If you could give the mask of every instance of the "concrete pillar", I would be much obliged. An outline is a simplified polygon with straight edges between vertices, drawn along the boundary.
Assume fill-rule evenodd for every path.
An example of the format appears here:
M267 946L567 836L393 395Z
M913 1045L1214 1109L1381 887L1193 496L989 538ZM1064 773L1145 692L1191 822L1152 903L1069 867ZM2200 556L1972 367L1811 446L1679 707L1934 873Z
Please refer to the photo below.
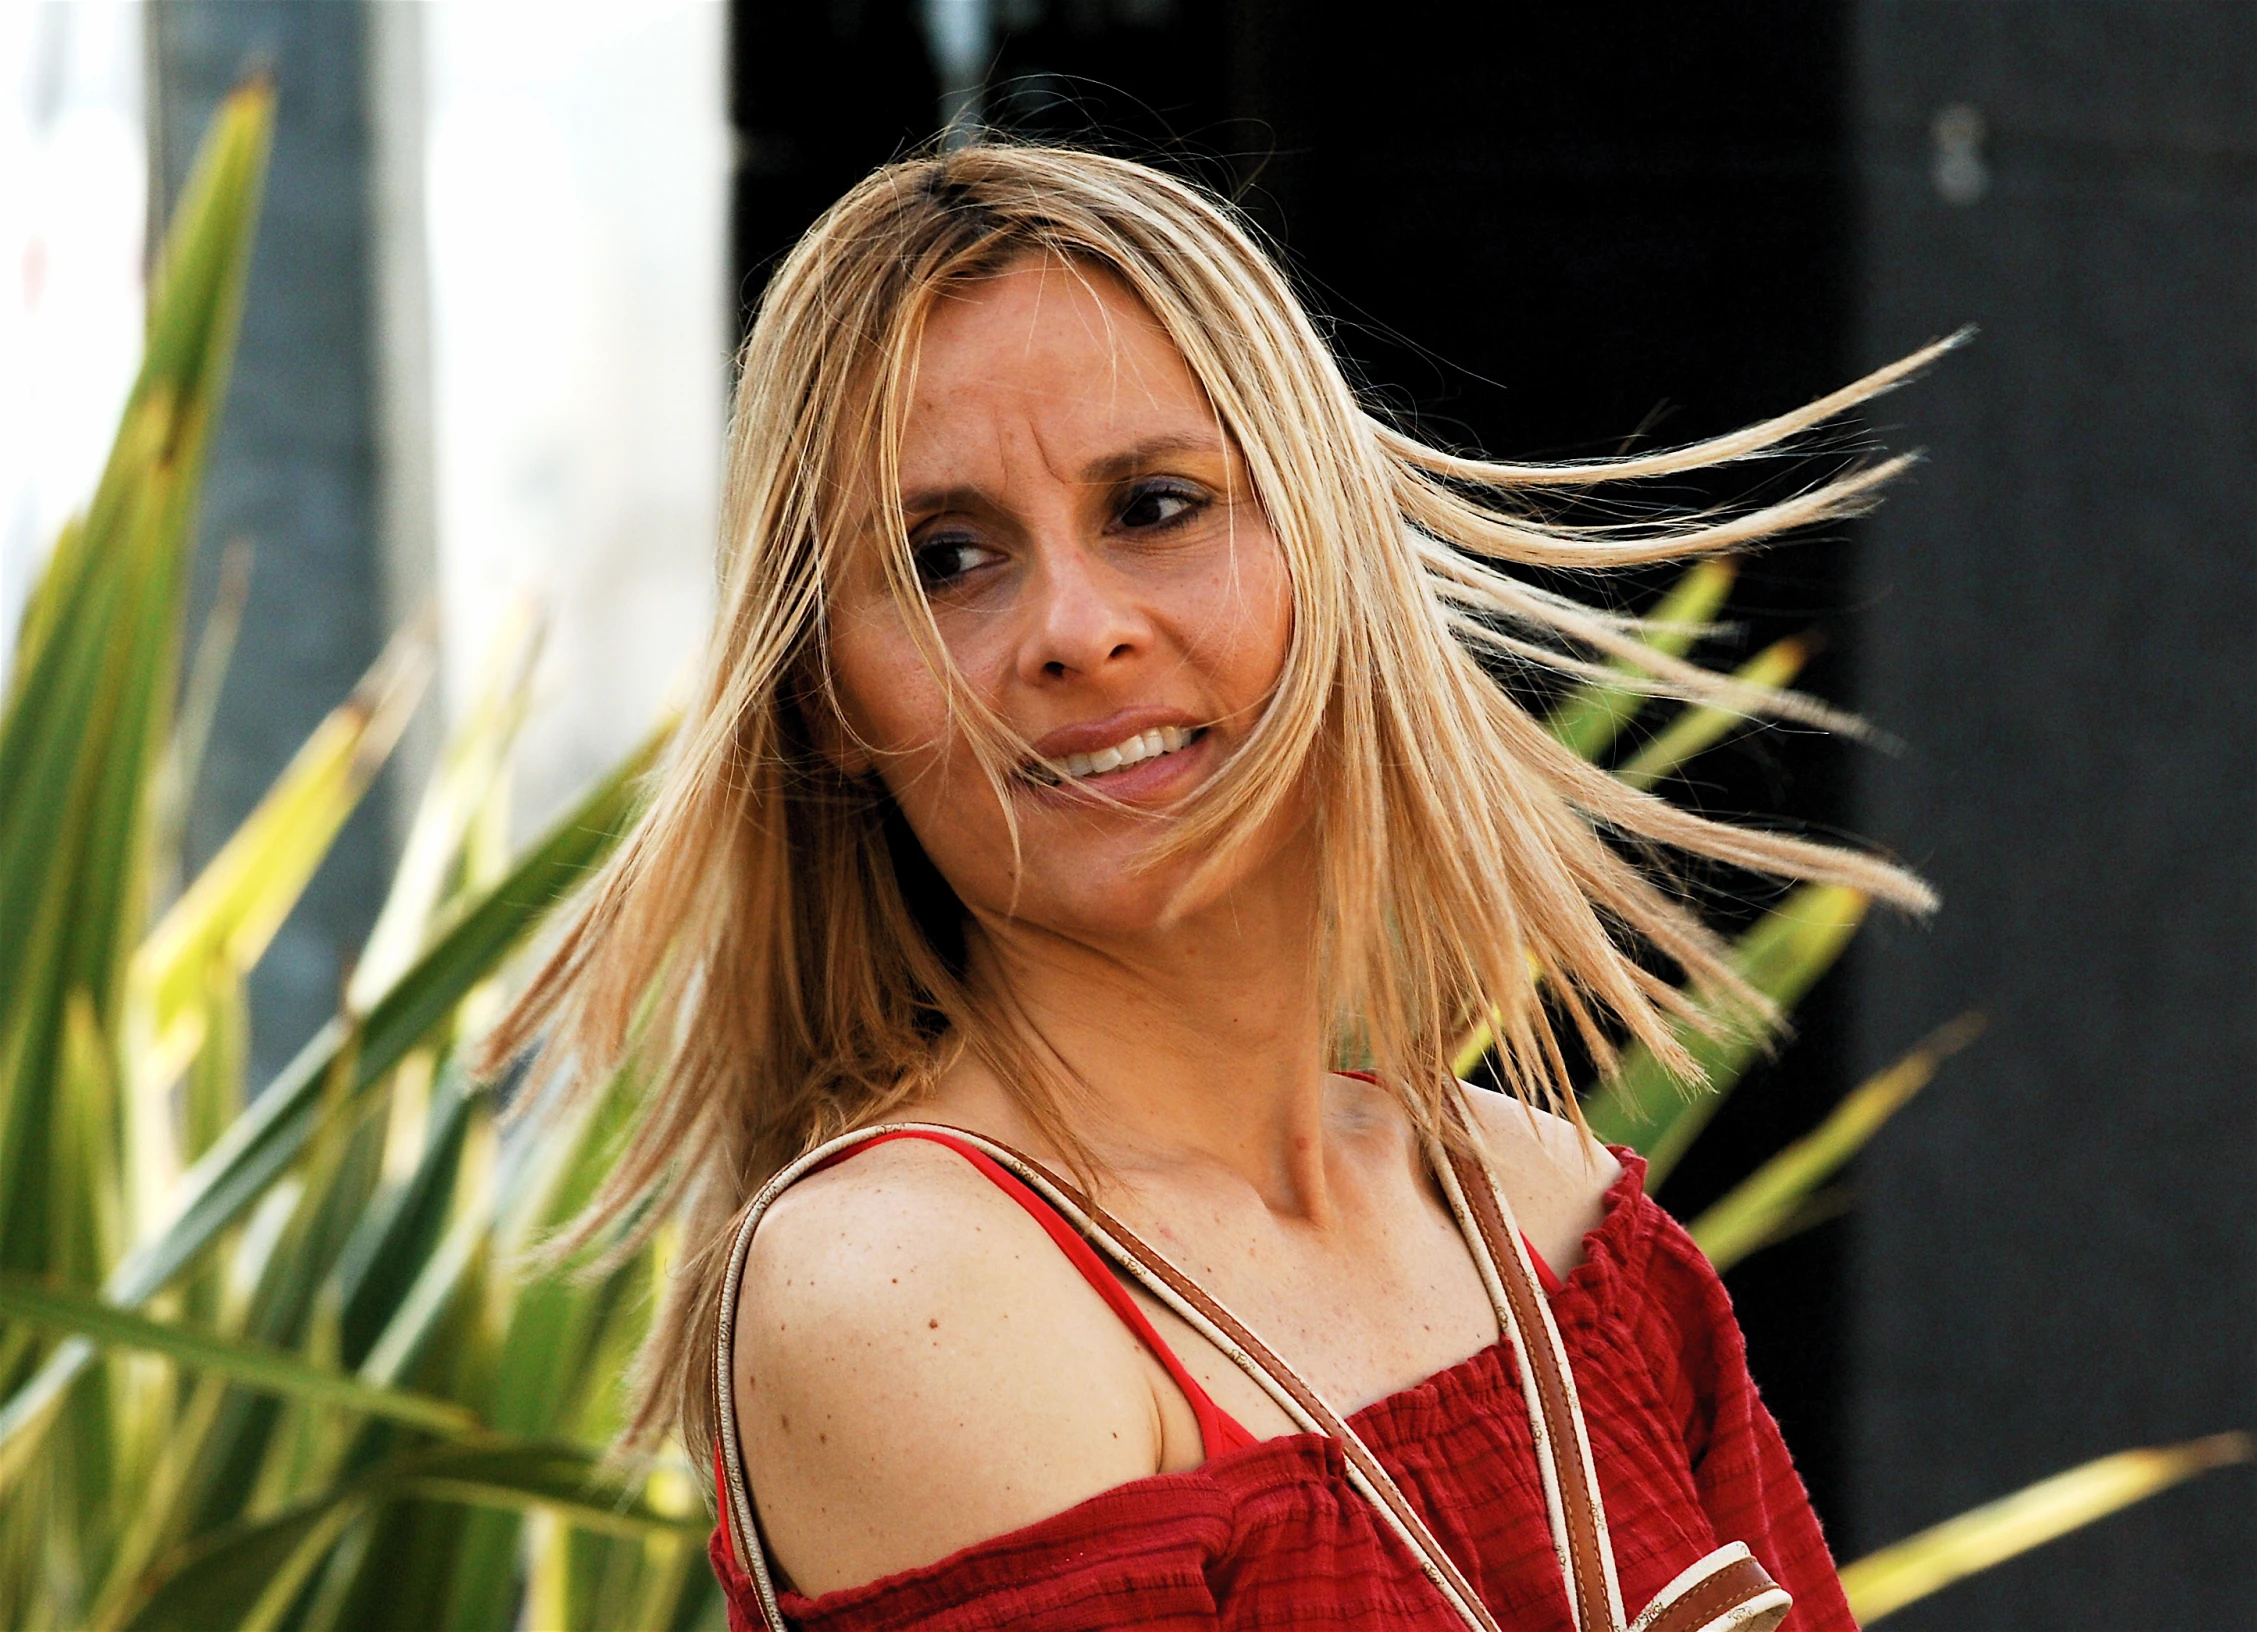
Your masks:
M255 551L246 613L186 826L189 871L211 856L315 726L374 658L386 631L377 525L378 427L372 412L374 328L368 94L370 6L279 0L170 0L147 8L153 187L169 210L217 102L251 68L269 67L281 93L274 151L230 395L211 453L202 506L191 620L211 605L222 548L240 537ZM335 1008L344 974L379 905L387 871L382 801L370 800L356 815L252 978L254 1082L263 1082Z

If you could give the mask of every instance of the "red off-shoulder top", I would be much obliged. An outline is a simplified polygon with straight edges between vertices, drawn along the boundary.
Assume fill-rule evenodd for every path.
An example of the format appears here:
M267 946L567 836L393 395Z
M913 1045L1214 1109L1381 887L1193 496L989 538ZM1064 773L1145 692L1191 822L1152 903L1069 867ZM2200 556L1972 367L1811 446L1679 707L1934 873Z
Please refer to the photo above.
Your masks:
M989 1632L1096 1632L1113 1627L1208 1632L1307 1627L1376 1632L1461 1632L1461 1623L1348 1482L1340 1453L1320 1435L1294 1434L1215 1454L1195 1470L1135 1480L1027 1527L979 1543L932 1564L815 1598L785 1592L783 1611L804 1632ZM1726 1290L1698 1247L1643 1191L1643 1160L1617 1149L1624 1170L1579 1264L1550 1299L1574 1371L1600 1481L1625 1604L1642 1605L1686 1567L1724 1542L1743 1541L1796 1602L1781 1632L1856 1632L1827 1547L1775 1423L1755 1392ZM1503 1342L1354 1414L1350 1423L1386 1465L1496 1618L1515 1632L1572 1632L1572 1614L1554 1551L1515 1360ZM734 1632L761 1632L759 1605L722 1525L709 1546Z

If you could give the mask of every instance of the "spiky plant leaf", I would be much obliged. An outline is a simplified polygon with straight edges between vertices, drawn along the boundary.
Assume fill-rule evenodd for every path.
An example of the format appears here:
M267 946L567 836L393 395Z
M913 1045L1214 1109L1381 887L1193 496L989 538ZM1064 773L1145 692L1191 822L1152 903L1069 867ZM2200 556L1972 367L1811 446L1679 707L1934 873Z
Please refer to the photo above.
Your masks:
M1731 735L1757 723L1747 715L1707 705L1685 706L1660 732L1612 770L1617 779L1642 790L1649 789ZM1773 644L1734 672L1734 679L1751 686L1777 690L1790 684L1809 658L1810 642L1804 637L1791 637Z
M1708 560L1696 563L1645 617L1650 624L1645 643L1667 656L1682 657L1714 619L1735 578L1735 568L1725 560ZM1557 740L1584 758L1595 759L1604 754L1624 728L1635 719L1650 699L1643 689L1586 682L1574 688L1548 716L1546 726ZM1637 671L1618 658L1608 665L1629 676Z
M216 1627L245 1628L271 1624L286 1609L338 1538L365 1510L365 1502L351 1495L337 1499L313 1502L267 1519L223 1530L202 1538L169 1563L167 1571L120 1624L132 1632L209 1632Z
M2162 1447L2123 1451L2088 1462L1961 1515L1854 1562L1841 1570L1841 1583L1859 1622L1868 1626L1919 1599L2203 1473L2252 1459L2252 1436L2235 1431Z
M34 587L0 715L0 1270L94 1282L107 1272L131 1224L122 1177L133 1119L123 1083L123 966L147 914L155 772L169 729L196 502L205 450L223 402L272 122L272 94L262 85L242 89L226 101L201 151L152 290L148 347L88 511L68 526ZM115 1546L118 1483L144 1460L130 1431L150 1406L144 1375L109 1364L66 1399L59 1390L41 1404L43 1423L64 1412L38 1505L1 1503L0 1624L77 1621ZM34 1343L0 1343L0 1387L15 1392L39 1357Z
M41 1199L50 1180L55 1090L68 993L84 990L106 1035L117 1035L119 977L142 910L150 779L169 719L199 473L224 394L271 129L272 92L260 84L238 91L221 107L176 216L153 306L147 353L123 414L120 432L89 509L41 576L0 728L0 1266L37 1274L46 1267Z
M87 1294L0 1274L0 1319L28 1322L55 1331L77 1334L96 1344L162 1355L183 1366L305 1403L375 1415L433 1432L457 1436L480 1427L476 1414L454 1402L363 1382L354 1376L309 1364L291 1351L154 1319Z
M368 1090L445 1022L463 996L487 977L621 835L637 807L640 778L661 740L655 736L552 828L501 884L463 912L358 1026L335 1020L321 1031L183 1180L184 1201L173 1221L125 1257L102 1288L106 1299L123 1307L141 1304L188 1267L301 1156L323 1123L359 1109ZM67 1341L0 1408L0 1492L21 1472L69 1386L93 1356L87 1344Z
M214 959L237 976L247 975L281 926L403 730L432 669L428 638L418 629L395 639L346 700L320 723L269 790L136 951L130 971L152 1020L154 1035L143 1048L144 1069L156 1082L169 1084L202 1044L203 996Z
M133 1632L241 1626L272 1601L273 1584L287 1575L293 1594L348 1525L374 1505L408 1499L521 1512L552 1511L585 1528L636 1539L702 1536L704 1516L662 1511L647 1496L643 1482L604 1471L600 1452L587 1446L495 1444L421 1448L395 1454L356 1477L283 1512L225 1527L186 1545L158 1567L124 1623Z
M1758 1249L1803 1226L1812 1199L1934 1075L1944 1061L1971 1042L1983 1027L1982 1017L1970 1013L1939 1029L1899 1061L1852 1091L1816 1130L1782 1150L1696 1218L1687 1229L1721 1274Z
M1678 1035L1704 1075L1694 1082L1682 1081L1641 1045L1625 1052L1620 1068L1585 1100L1583 1110L1593 1132L1606 1142L1630 1145L1648 1159L1648 1185L1658 1187L1750 1065L1762 1054L1768 1040L1765 1030L1745 1017L1719 1013L1715 1030L1703 1032L1679 1021ZM1868 900L1859 892L1836 885L1803 884L1736 939L1733 966L1749 984L1785 1013L1840 956L1861 920Z

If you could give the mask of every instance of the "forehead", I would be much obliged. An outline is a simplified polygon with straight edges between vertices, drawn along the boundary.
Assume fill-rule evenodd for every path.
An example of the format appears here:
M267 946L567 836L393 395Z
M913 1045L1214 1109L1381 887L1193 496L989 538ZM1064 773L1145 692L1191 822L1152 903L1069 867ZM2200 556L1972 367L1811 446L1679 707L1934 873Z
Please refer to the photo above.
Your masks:
M1098 444L1165 435L1205 435L1221 446L1223 435L1198 380L1165 329L1116 273L1047 256L1028 256L999 273L943 291L927 317L905 421L901 458L905 485L930 474L933 463L1024 453L1044 457L1092 453Z

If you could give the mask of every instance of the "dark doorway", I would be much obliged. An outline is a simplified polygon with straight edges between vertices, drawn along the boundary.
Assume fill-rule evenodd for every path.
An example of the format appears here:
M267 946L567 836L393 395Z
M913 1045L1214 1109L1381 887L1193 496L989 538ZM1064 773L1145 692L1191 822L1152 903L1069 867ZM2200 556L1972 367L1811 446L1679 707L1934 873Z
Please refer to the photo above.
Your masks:
M1420 3L1317 10L1276 0L1014 0L997 4L986 113L1008 129L1110 145L1232 191L1278 243L1363 383L1435 438L1515 457L1584 454L1709 434L1801 403L1849 377L1852 249L1842 7L1811 3L1527 8ZM741 171L737 241L748 300L772 258L862 170L932 133L939 93L911 4L735 5ZM1757 1256L1731 1278L1755 1373L1829 1522L1844 1512L1844 1230L1834 1223ZM1842 993L1829 981L1802 1007L1797 1044L1737 1093L1661 1198L1686 1217L1772 1150L1816 1122L1841 1094ZM1853 572L1840 536L1783 548L1745 566L1734 605L1746 649L1814 626L1829 644L1805 684L1841 696ZM1718 756L1687 795L1715 814L1757 813L1827 830L1847 825L1842 751L1811 736L1770 734Z

